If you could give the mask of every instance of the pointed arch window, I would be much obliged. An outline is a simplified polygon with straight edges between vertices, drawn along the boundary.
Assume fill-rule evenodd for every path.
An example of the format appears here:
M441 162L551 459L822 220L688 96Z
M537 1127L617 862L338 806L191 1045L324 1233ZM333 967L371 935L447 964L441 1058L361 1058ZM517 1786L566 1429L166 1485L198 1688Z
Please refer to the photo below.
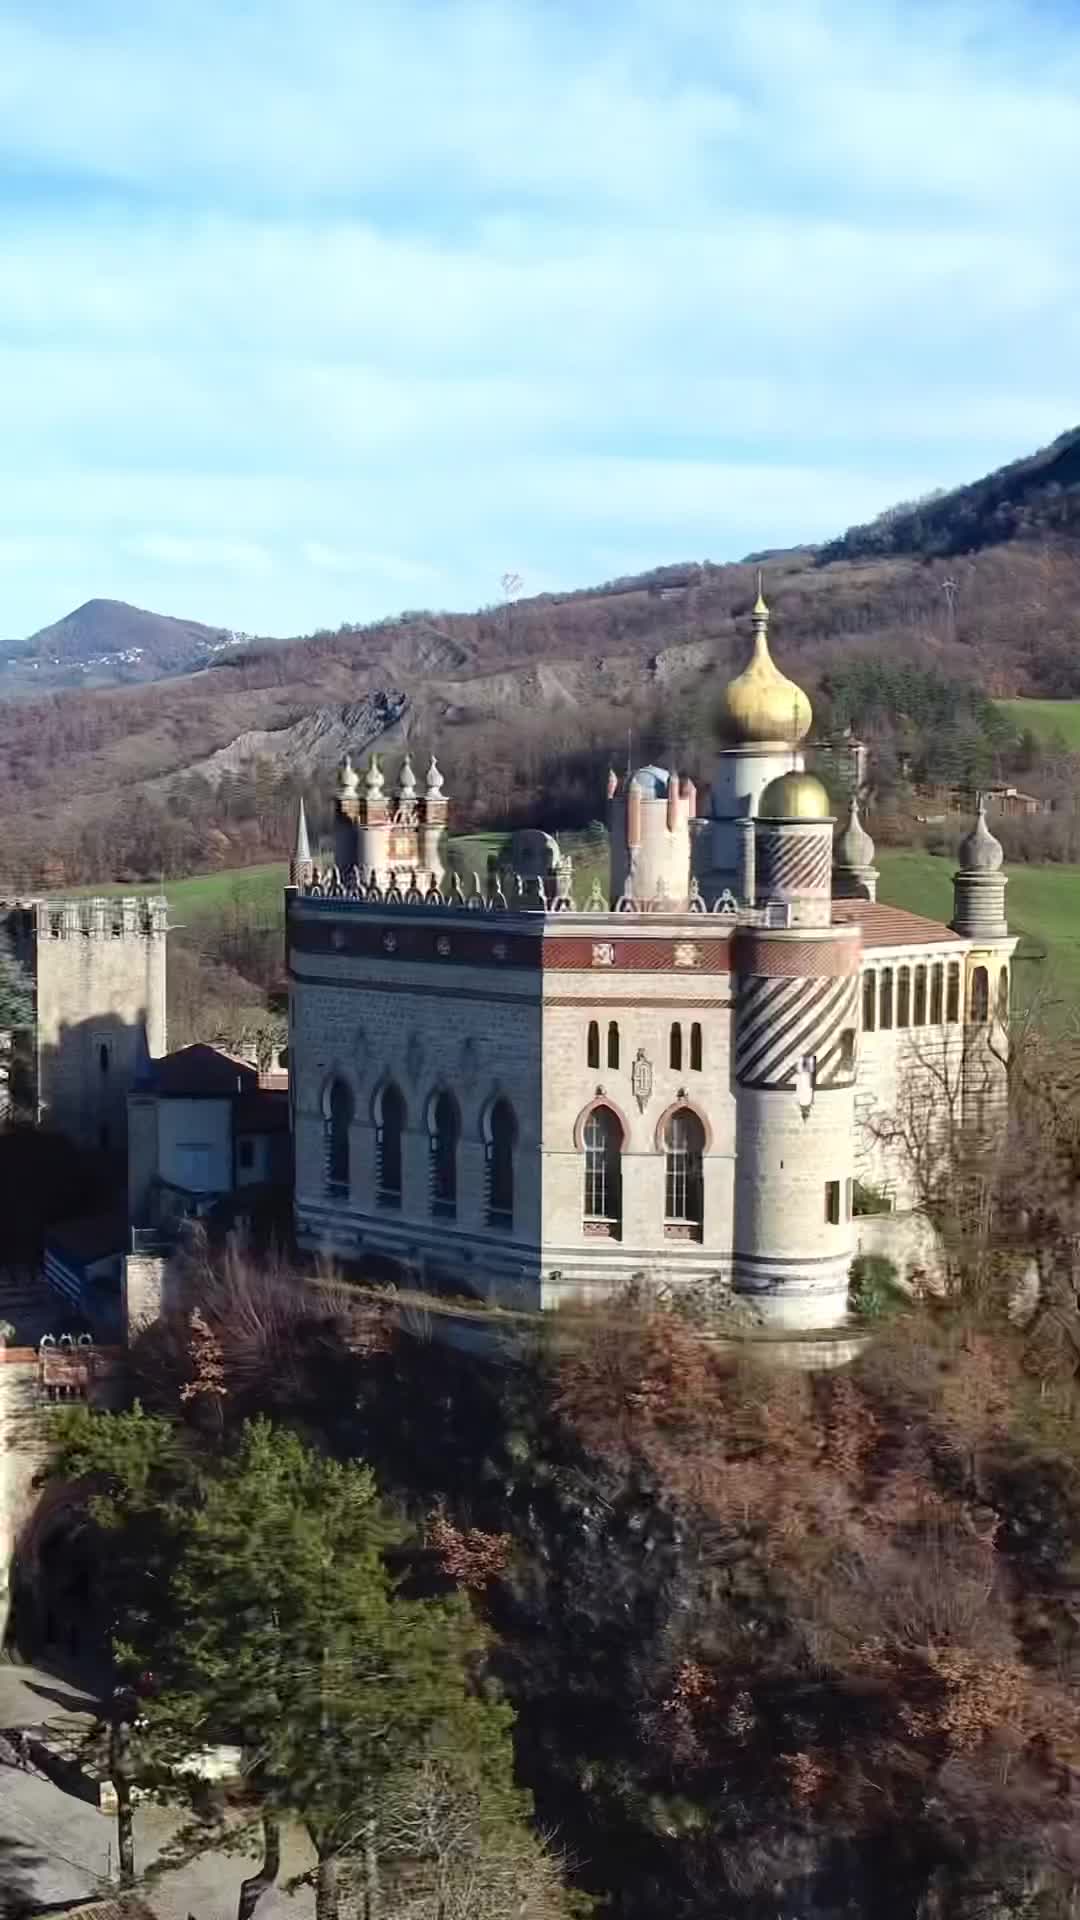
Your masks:
M673 1023L670 1030L669 1049L669 1064L672 1069L677 1071L682 1069L683 1060L682 1029L680 1023Z
M586 1232L617 1238L621 1235L622 1207L621 1157L622 1127L616 1114L607 1106L597 1106L589 1115L584 1128L584 1222Z
M590 1069L600 1069L600 1032L599 1023L595 1020L589 1022L587 1036L587 1064Z
M988 969L984 966L978 966L973 971L971 978L970 1019L973 1024L985 1024L989 1018L989 978Z
M930 991L930 1025L942 1025L944 1016L944 990L945 970L943 962L935 962L931 970Z
M506 1229L512 1228L514 1219L515 1155L517 1136L516 1119L510 1103L501 1096L493 1103L488 1120L486 1149L488 1180L488 1197L487 1218L490 1226Z
M695 1022L691 1025L690 1046L690 1067L691 1071L699 1072L703 1070L703 1054L702 1031L701 1023Z
M958 1024L960 1017L960 967L958 962L953 962L948 965L946 1000L946 1021L950 1024Z
M402 1203L403 1175L403 1137L406 1119L405 1101L396 1084L390 1083L383 1090L380 1102L376 1135L377 1198L380 1206L399 1209Z
M664 1137L665 1159L665 1232L668 1237L701 1239L703 1226L703 1161L705 1140L703 1126L697 1115L685 1107L674 1112L668 1120Z
M350 1088L344 1080L337 1078L331 1083L326 1104L326 1184L328 1193L335 1197L347 1196L350 1189L350 1131L354 1115L354 1103Z
M620 1038L618 1024L613 1021L608 1024L607 1037L607 1068L618 1070L620 1063Z
M431 1177L431 1211L437 1217L455 1219L457 1208L457 1158L460 1127L457 1107L452 1095L444 1090L436 1096L431 1108L430 1133Z

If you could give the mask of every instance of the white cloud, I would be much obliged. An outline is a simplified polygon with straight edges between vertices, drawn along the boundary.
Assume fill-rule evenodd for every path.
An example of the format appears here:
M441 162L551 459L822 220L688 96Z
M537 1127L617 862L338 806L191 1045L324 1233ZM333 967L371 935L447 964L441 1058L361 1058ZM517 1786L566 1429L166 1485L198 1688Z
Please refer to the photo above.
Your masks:
M507 565L561 586L586 582L598 554L634 550L656 561L708 550L713 558L826 533L907 493L968 478L1071 425L1080 334L1080 244L1071 207L1080 163L1080 19L1009 0L829 0L644 0L572 10L480 0L366 9L333 0L264 0L254 13L226 0L175 9L86 0L79 14L49 0L0 0L0 159L11 183L0 220L0 518L9 551L0 593L0 633L54 618L56 594L107 591L167 604L182 571L189 613L273 632L390 611L399 599L488 600Z

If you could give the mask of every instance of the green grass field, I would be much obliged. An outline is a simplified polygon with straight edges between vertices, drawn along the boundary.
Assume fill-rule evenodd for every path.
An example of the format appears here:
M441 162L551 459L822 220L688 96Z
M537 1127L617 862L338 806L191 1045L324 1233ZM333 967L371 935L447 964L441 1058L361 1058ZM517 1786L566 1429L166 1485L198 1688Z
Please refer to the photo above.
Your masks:
M1040 741L1050 742L1061 738L1070 750L1080 751L1080 700L1024 699L1002 699L995 703L1000 710L1008 714L1016 726L1018 733L1029 729Z
M1011 866L1007 894L1007 910L1010 928L1020 936L1015 967L1015 981L1020 1002L1028 1002L1039 995L1057 1003L1053 1010L1059 1019L1069 1007L1080 1007L1080 866ZM877 862L880 873L879 900L946 922L951 915L953 861L921 851L878 849Z
M168 899L172 924L189 924L214 917L235 903L258 908L269 916L281 912L282 894L288 871L286 863L269 863L194 875L161 883L136 883L110 882L73 890L84 895L107 894L111 896L165 894Z

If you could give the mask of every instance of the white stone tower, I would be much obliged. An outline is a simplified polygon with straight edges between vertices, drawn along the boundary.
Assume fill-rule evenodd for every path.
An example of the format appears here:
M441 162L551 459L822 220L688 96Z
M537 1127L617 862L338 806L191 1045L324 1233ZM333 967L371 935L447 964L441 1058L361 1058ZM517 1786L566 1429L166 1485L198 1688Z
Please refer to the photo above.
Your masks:
M761 913L757 924L742 922L734 939L734 1068L736 1112L733 1278L734 1289L752 1298L766 1321L787 1329L829 1328L844 1321L854 1237L852 1222L858 986L862 938L859 926L831 924L832 817L826 788L812 775L792 769L773 778L759 795L754 815L743 815L741 874L746 902ZM756 760L759 741L751 737L748 757ZM751 802L754 788L746 780L742 789Z

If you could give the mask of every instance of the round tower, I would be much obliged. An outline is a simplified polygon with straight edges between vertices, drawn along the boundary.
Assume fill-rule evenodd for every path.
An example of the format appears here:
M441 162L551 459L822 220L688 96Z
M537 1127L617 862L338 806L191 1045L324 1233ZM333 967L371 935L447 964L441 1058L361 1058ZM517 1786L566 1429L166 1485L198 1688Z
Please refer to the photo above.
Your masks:
M857 798L854 791L850 798L846 825L834 842L832 883L834 898L875 901L878 877L874 864L875 846L872 838L862 825L859 815Z
M390 867L390 814L379 756L373 751L369 756L369 761L357 807L358 822L356 864L366 879L374 871L381 885L388 883Z
M719 708L718 729L726 744L720 751L710 797L711 828L703 844L701 864L714 886L736 885L746 857L740 857L740 820L757 815L763 791L780 772L804 770L800 744L811 726L812 709L805 693L775 667L768 645L769 610L763 596L759 574L757 597L751 615L753 650L748 666L727 685Z
M613 903L623 897L645 904L661 900L675 908L687 906L691 882L691 823L696 811L696 790L693 783L653 764L636 770L621 791L615 774L609 777L610 889Z
M792 771L774 780L762 793L755 835L757 905L764 910L764 924L739 927L732 956L735 979L734 1052L736 1143L733 1286L754 1301L768 1324L791 1330L834 1327L846 1318L849 1270L854 1248L852 1217L858 988L862 935L858 925L831 925L831 821L827 792L813 776ZM769 925L769 909L783 909L784 925Z
M987 826L985 796L979 794L975 825L958 848L958 869L954 876L954 912L950 925L957 934L976 940L1004 938L1008 933L1005 904L1007 877L1002 870L1004 857L1003 848Z

